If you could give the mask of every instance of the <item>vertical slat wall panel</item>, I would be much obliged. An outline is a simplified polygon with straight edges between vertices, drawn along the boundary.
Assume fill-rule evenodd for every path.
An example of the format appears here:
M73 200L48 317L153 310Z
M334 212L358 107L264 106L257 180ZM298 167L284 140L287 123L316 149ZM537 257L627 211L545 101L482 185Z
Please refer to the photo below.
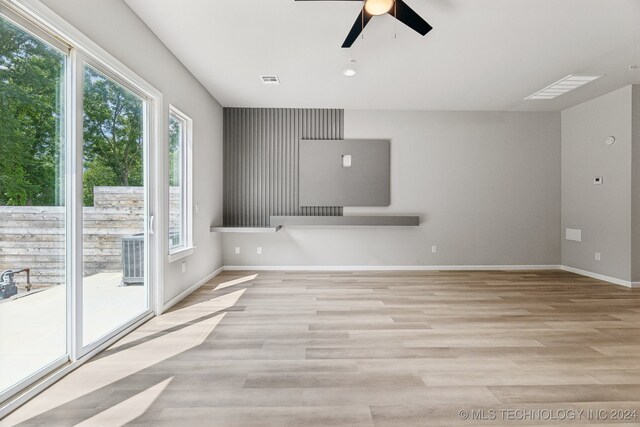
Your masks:
M342 207L300 207L298 194L299 188L299 140L304 139L320 139L335 140L344 138L344 111L336 109L273 109L251 108L224 108L224 211L223 218L225 226L268 227L271 215L312 215L335 216L342 215Z

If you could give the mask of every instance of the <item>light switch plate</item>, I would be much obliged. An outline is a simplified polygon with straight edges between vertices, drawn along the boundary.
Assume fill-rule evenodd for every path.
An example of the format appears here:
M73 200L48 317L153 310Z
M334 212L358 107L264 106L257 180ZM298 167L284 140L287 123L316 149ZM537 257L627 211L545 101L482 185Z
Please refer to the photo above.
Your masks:
M349 154L344 154L346 155L342 155L342 166L346 168L347 167L351 167L352 165L352 156Z
M602 185L603 183L603 177L601 176L597 177L594 177L593 180L593 184L596 185Z

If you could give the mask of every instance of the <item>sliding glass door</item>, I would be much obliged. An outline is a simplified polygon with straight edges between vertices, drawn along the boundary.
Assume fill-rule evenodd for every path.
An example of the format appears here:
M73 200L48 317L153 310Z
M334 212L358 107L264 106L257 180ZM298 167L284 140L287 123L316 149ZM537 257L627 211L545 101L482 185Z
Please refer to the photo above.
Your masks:
M20 27L17 20L9 19L0 7L0 396L7 396L17 384L37 380L38 374L67 361L67 273L66 238L68 234L65 204L65 152L67 145L65 130L65 87L68 52L58 48Z
M147 103L143 98L95 67L86 63L83 66L83 152L82 159L83 181L83 260L82 281L83 309L82 342L84 347L115 331L149 309L147 274L147 237L145 232L147 195L145 170Z
M0 405L19 391L66 364L82 358L138 321L151 315L151 256L150 211L153 183L150 179L150 147L151 111L157 110L159 95L148 96L149 87L124 77L126 73L61 41L13 10L0 3Z

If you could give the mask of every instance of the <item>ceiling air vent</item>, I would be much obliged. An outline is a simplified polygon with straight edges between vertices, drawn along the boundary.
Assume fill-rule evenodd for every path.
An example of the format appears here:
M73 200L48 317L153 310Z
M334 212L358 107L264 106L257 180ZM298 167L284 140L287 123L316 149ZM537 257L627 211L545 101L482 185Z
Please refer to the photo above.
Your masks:
M275 75L261 75L260 78L263 84L270 85L276 85L280 84L278 77Z
M568 75L562 79L531 95L525 98L525 100L546 100L553 99L577 88L587 84L601 77L602 76L588 76Z

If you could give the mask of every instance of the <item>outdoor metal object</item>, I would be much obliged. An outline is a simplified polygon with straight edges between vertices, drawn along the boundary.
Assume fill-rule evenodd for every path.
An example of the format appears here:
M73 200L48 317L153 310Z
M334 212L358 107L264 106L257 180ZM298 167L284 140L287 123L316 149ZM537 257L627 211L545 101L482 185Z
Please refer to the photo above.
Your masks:
M122 260L123 276L122 283L126 286L134 284L144 284L144 254L145 250L144 245L144 233L141 233L133 235L122 237Z
M25 272L27 276L27 282L26 287L27 291L31 291L30 272L29 267L24 269L14 270L4 270L0 276L0 299L6 299L17 294L18 291L14 276L20 273Z

